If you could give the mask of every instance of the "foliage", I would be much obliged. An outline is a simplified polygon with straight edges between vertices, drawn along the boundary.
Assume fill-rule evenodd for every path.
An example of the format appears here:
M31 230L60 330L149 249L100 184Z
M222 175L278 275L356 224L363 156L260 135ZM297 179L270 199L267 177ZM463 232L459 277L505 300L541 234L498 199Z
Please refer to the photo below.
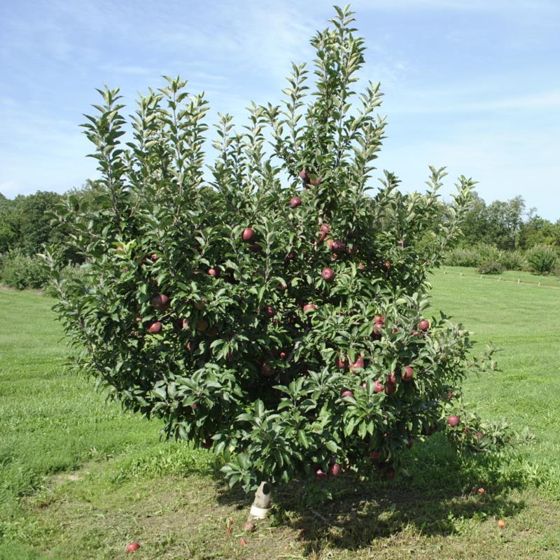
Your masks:
M504 270L504 266L500 262L493 260L486 260L481 263L477 269L480 274L501 274Z
M471 244L480 243L495 245L498 249L511 250L519 247L519 239L523 225L523 215L525 208L525 204L522 198L518 196L508 201L495 201L489 204L477 195L475 195L469 211L466 216L462 227L466 242Z
M556 247L560 247L560 219L555 224L537 215L531 215L524 223L522 229L520 242L521 246L528 249L538 245L547 245Z
M28 288L41 288L47 283L48 273L42 260L37 257L26 256L17 251L13 251L1 257L0 262L0 281L5 285L22 290Z
M526 270L528 266L527 260L522 252L517 250L499 250L495 246L486 244L476 244L471 246L462 245L451 250L447 254L445 258L445 264L451 266L474 267L478 268L482 266L486 263L495 263L503 270Z
M534 247L527 252L526 257L532 271L541 274L548 274L553 272L558 259L558 255L554 248L546 245L541 245Z
M30 196L19 195L13 200L6 200L0 201L0 253L4 253L10 250L16 250L25 255L32 256L43 250L44 244L59 241L63 236L63 232L56 228L52 227L51 221L57 206L63 197L59 194L52 192L38 191Z
M97 186L98 210L75 206L69 197L59 219L72 227L63 249L77 252L88 265L81 277L61 279L59 272L66 262L57 251L46 256L59 297L56 308L76 346L82 349L81 362L113 389L127 408L166 420L166 435L213 447L225 460L224 473L229 481L251 489L260 480L285 481L337 463L365 474L372 472L372 452L388 476L399 453L414 438L422 439L445 425L443 397L459 385L469 369L468 353L471 345L467 331L442 315L421 323L429 303L427 276L460 236L460 225L468 205L472 182L461 176L453 203L444 206L438 197L445 171L431 168L428 193L401 194L396 176L386 171L376 194L369 196L369 181L385 130L385 121L374 114L382 101L378 85L370 83L359 97L351 91L363 62L364 42L353 34L351 12L339 8L330 28L315 34L314 89L310 96L307 66L294 64L282 105L250 106L248 126L238 133L228 115L221 116L214 145L218 153L209 183L204 176L205 98L187 93L183 80L168 78L166 86L141 98L132 121L132 138L124 142L127 126L118 90L100 90L103 101L84 126L102 177Z
M519 250L513 250L509 251L502 251L499 258L499 262L505 270L514 270L519 271L528 269L528 263L525 256L523 252Z

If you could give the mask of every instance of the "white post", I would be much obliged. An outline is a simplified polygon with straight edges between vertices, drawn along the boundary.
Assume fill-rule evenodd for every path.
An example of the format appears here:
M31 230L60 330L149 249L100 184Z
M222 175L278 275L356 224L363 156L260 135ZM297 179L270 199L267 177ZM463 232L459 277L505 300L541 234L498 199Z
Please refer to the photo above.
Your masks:
M266 519L271 508L272 496L272 490L271 485L267 482L261 482L255 493L254 500L250 510L248 521Z

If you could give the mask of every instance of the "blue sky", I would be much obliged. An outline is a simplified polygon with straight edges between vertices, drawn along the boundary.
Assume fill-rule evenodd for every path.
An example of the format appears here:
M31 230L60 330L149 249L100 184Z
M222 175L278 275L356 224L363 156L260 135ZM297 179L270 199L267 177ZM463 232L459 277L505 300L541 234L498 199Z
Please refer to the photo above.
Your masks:
M62 192L96 175L94 161L84 156L91 150L78 125L97 99L96 86L120 87L131 110L137 94L161 85L161 74L179 75L188 80L192 92L204 90L215 112L231 112L242 125L247 102L278 102L291 62L311 61L310 36L333 15L332 2L281 0L245 0L210 2L168 0L164 2L121 0L1 0L0 9L0 192L9 197L42 189ZM560 2L556 0L358 0L353 2L359 33L366 39L367 51L363 78L381 82L386 97L380 112L388 116L388 134L377 167L394 171L402 179L404 190L423 189L428 164L448 167L450 188L459 173L479 180L477 191L488 201L521 195L542 216L555 220L560 218L560 30Z

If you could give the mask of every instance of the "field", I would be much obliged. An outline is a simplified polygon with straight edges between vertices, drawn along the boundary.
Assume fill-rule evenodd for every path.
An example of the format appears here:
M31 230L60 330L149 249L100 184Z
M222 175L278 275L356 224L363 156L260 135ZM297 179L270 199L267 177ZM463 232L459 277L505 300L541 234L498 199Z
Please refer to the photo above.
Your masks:
M482 278L469 269L445 268L434 275L434 310L442 309L473 331L479 353L491 341L498 347L499 371L467 379L466 399L484 418L505 418L520 436L514 452L492 461L461 461L439 436L411 450L402 473L392 482L361 483L346 476L333 482L291 486L279 492L275 514L252 534L242 534L249 501L242 493L222 487L210 454L184 444L159 441L160 424L127 414L95 389L92 380L70 372L66 365L69 354L50 309L53 301L38 293L0 290L0 560L51 558L56 560L125 558L125 545L134 539L142 544L135 559L299 559L500 559L511 557L521 560L560 559L560 349L560 283L557 278L541 278L524 273L508 273L499 278ZM505 519L505 529L498 528L497 519ZM471 490L484 487L483 496Z

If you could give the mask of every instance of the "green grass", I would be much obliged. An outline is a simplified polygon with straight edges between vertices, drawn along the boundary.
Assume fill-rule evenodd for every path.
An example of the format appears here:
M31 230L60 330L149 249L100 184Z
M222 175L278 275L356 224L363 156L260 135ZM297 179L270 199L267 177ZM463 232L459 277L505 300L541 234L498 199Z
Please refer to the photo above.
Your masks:
M478 352L490 341L500 348L498 358L501 371L467 379L466 398L485 418L506 418L518 431L528 428L535 440L519 446L517 454L495 462L461 462L438 436L410 451L404 472L392 483L361 483L347 476L327 484L293 485L276 493L276 514L248 536L241 532L247 511L247 499L240 493L225 490L214 475L212 457L185 444L159 441L159 424L126 413L95 391L91 380L70 373L65 365L69 355L61 339L63 333L50 312L51 300L37 293L0 290L0 426L0 560L32 559L121 558L127 541L140 540L142 547L135 557L145 559L200 558L336 558L495 559L513 556L519 559L556 559L560 557L560 472L557 463L560 452L560 422L556 411L560 409L560 284L557 278L515 273L504 274L501 280L480 276L470 269L446 268L434 275L434 309L440 308L475 332ZM485 496L470 493L472 487L485 486ZM498 530L496 519L505 518L506 529Z

